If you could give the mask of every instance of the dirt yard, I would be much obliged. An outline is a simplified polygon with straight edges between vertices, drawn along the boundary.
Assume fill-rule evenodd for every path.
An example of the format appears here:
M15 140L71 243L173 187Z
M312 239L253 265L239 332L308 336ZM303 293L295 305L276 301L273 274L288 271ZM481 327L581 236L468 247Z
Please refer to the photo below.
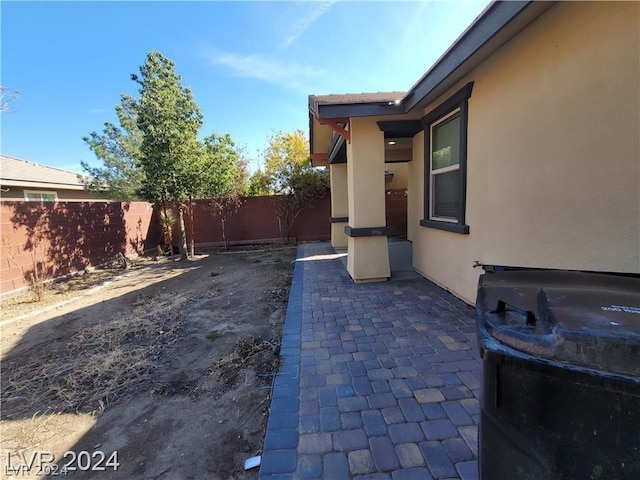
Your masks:
M0 329L2 354L1 373L0 478L33 478L66 473L67 478L180 479L256 480L259 468L244 471L244 460L260 454L270 401L270 385L279 365L279 346L295 258L295 248L271 248L237 252L214 252L181 262L168 259L138 261L128 269L101 270L56 285L42 304L35 305L18 298L3 302Z

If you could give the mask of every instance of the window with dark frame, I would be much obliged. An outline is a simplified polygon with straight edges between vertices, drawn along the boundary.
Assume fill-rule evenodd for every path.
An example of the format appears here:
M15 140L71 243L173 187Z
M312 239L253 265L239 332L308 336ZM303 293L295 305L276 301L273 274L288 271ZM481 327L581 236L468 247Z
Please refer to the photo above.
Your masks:
M425 135L425 164L424 183L425 187L424 210L424 219L419 223L425 227L440 229L458 233L469 234L469 227L465 222L466 198L466 168L468 100L472 93L473 82L470 82L422 119Z

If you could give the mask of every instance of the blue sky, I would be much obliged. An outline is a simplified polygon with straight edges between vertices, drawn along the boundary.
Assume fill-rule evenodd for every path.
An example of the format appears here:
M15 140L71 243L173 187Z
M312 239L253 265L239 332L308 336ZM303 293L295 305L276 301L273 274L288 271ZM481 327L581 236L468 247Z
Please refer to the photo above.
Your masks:
M0 84L21 92L10 112L1 114L1 152L7 155L79 172L81 159L97 167L100 163L81 139L93 131L100 131L105 121L117 122L114 108L123 93L137 95L136 84L129 78L144 62L147 52L155 49L173 60L185 86L189 86L205 118L201 138L211 133L230 133L238 145L244 147L252 169L257 167L269 136L274 132L308 128L307 95L408 90L489 3L483 0L420 2L373 2L351 1L317 2L222 2L216 1L182 2L147 1L143 2L28 2L3 0L0 4L1 25Z

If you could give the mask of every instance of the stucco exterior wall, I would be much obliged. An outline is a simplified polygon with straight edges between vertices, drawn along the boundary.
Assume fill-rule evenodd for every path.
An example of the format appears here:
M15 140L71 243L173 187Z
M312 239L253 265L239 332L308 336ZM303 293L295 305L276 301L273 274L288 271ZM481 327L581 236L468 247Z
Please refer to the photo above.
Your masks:
M348 221L349 228L375 228L385 226L384 136L376 124L369 119L351 119L350 126L351 141L347 146ZM348 236L348 250L347 269L354 281L375 281L385 279L390 276L387 240L385 235L361 237Z
M409 168L409 237L414 243L414 265L419 272L473 304L480 270L471 268L475 260L489 264L640 273L640 4L636 2L614 3L560 2L493 55L457 85L421 113L426 114L468 81L475 81L469 104L466 220L471 233L464 235L418 226L423 214L423 132L414 137L414 156Z
M393 190L406 189L408 185L408 163L390 163L386 162L385 165L385 171L389 171L393 172L393 179L389 182L385 182L385 186L386 190Z

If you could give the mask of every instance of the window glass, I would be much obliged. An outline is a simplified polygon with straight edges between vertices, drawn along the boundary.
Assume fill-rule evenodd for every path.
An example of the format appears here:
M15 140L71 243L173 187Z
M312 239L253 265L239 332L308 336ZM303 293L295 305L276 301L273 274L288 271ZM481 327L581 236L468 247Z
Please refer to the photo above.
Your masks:
M57 196L55 192L47 192L29 191L25 191L25 201L50 202L57 202Z
M432 170L435 170L459 164L459 145L460 123L460 114L459 109L455 114L447 118L442 122L433 126L432 131Z
M433 176L433 216L456 219L458 214L458 206L461 193L460 190L460 170L453 171L439 174Z
M425 185L424 208L424 217L420 222L421 226L463 234L469 234L469 226L465 223L466 215L467 149L468 107L468 100L472 94L473 82L469 82L421 119L425 131L424 140L424 160L425 164L424 179Z

